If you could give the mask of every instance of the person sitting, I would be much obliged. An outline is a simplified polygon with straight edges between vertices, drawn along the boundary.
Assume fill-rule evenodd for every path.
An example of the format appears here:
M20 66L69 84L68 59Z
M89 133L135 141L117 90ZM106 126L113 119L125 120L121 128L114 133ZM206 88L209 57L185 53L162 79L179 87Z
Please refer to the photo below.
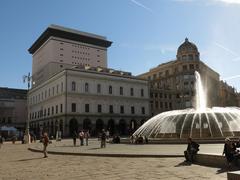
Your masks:
M191 164L194 160L195 156L199 150L199 147L200 145L192 140L192 138L188 138L188 144L187 149L188 150L184 151L184 155L186 160L186 162L191 162Z
M225 141L223 152L222 156L223 155L225 155L228 165L228 167L231 167L231 163L235 160L236 148L235 144L228 138L226 138Z

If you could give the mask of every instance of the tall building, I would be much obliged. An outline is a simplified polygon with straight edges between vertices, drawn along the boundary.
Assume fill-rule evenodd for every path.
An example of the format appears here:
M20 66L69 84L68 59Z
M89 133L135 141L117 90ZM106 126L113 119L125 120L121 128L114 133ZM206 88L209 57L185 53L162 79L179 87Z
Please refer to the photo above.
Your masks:
M33 80L36 83L28 93L29 103L30 128L38 134L45 130L51 135L55 135L56 131L61 131L64 136L71 136L74 131L85 130L90 130L90 134L98 134L103 128L109 129L111 134L118 133L122 135L131 133L147 120L149 116L149 94L148 81L131 75L131 73L107 68L107 49L111 44L111 42L100 36L84 33L66 28L62 28L50 26L32 46L28 51L33 54ZM90 59L85 63L86 58Z
M139 77L149 80L150 84L150 96L151 114L154 115L165 111L177 109L183 109L193 107L195 103L194 99L195 95L195 76L194 74L197 70L201 75L202 79L207 95L208 99L207 104L210 107L218 105L219 87L219 74L213 70L205 64L200 60L200 54L196 45L191 42L186 38L184 42L180 45L177 51L176 59L159 65L151 69L147 72L143 74L139 75Z
M81 65L97 67L98 66L107 67L107 48L113 43L109 41L105 37L72 29L67 28L55 25L50 25L40 36L33 44L28 50L31 55L32 53L32 81L33 87L39 85L53 75L61 71L66 68L69 68L76 65Z
M27 115L27 90L20 89L4 88L0 88L0 126L8 126L17 128L19 130L25 130Z

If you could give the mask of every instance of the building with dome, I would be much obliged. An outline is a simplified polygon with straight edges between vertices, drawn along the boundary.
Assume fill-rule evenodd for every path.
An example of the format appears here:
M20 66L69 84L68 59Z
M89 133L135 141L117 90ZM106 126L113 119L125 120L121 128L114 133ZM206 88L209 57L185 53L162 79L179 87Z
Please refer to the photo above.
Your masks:
M219 105L219 74L212 69L200 60L200 54L196 45L190 41L186 38L184 42L180 45L177 51L176 59L159 65L151 69L147 72L143 74L139 75L139 77L149 80L150 84L150 103L151 115L155 115L164 111L194 107L195 101L194 103L195 92L194 88L195 80L194 72L198 71L201 75L204 87L206 87L207 98L208 100L207 105L210 107Z

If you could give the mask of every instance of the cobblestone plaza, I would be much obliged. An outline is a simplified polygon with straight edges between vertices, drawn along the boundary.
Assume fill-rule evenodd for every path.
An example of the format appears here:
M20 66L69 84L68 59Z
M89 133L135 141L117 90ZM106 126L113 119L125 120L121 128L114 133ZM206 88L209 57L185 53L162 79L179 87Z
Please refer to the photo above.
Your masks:
M75 156L67 155L55 155L49 154L49 158L42 158L42 153L35 153L28 150L29 145L23 145L19 143L15 144L5 143L0 150L4 156L0 156L0 160L1 164L0 169L0 180L11 179L42 179L107 179L111 180L120 179L176 179L226 179L227 171L223 169L201 166L193 164L191 165L184 163L184 157L174 158L138 158L108 157ZM60 149L67 152L74 151L79 152L106 153L111 152L134 153L148 153L150 154L154 152L158 154L180 154L186 147L186 145L136 145L122 144L118 145L114 144L107 144L106 149L100 149L98 140L91 140L88 146L72 147L72 140L64 140L61 142L54 142L49 146L49 150L56 151ZM202 152L207 151L220 153L222 150L222 144L218 144L208 146L203 144L202 148ZM41 143L35 143L30 145L30 147L41 147ZM167 146L169 150L166 152Z

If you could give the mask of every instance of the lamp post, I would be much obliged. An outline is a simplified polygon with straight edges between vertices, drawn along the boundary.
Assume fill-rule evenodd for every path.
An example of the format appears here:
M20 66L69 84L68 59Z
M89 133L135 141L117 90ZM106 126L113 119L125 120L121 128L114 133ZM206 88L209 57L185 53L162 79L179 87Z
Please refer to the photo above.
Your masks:
M29 122L29 98L27 93L27 120L26 131L24 137L25 143L26 143L30 144L31 140L30 142L30 137ZM30 73L29 71L28 75L24 75L23 77L23 81L24 83L27 82L28 87L27 91L28 89L28 93L29 93L30 85L32 77L31 78Z

